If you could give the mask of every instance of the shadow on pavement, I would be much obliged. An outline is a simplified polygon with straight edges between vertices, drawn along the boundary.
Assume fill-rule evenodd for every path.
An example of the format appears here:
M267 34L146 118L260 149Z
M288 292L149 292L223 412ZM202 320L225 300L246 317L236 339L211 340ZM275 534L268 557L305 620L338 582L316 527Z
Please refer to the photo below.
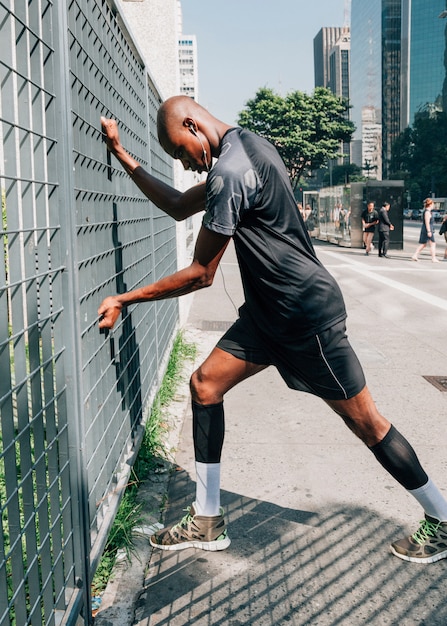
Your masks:
M445 597L446 560L427 566L402 562L389 552L389 542L406 533L391 519L387 520L367 508L342 507L339 503L318 512L287 509L278 505L223 491L223 498L232 544L227 551L212 553L189 549L177 552L153 551L145 586L137 604L134 624L165 626L225 626L256 625L260 626L307 625L317 626L354 625L445 626L447 622L447 605ZM193 501L195 484L184 470L175 473L170 486L170 503L166 524L178 521L183 515L182 509Z

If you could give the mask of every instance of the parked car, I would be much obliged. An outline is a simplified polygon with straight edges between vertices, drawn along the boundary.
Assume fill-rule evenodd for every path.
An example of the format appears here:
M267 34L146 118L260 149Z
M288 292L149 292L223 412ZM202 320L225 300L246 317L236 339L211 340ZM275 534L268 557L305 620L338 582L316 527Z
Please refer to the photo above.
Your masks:
M440 211L436 210L435 210L431 212L435 222L438 223L442 221L442 215Z
M411 219L412 209L408 208L404 208L406 209L403 209L403 215L404 219Z
M424 212L420 209L413 209L411 215L411 220L418 220L422 218L422 212Z

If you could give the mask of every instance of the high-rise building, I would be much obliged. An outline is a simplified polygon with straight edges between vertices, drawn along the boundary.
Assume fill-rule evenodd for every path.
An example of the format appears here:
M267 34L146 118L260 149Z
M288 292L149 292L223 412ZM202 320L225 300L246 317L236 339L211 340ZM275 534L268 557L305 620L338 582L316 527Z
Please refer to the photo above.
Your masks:
M330 79L329 56L334 45L340 37L342 31L342 27L323 27L314 38L313 42L314 50L314 81L315 87L327 87Z
M349 101L350 93L350 32L349 28L343 28L339 37L329 51L329 73L326 86L335 94Z
M197 45L195 35L186 36L182 34L180 38L178 47L179 53L180 83L180 92L184 95L186 95L198 101L198 84L197 61Z
M402 4L408 0L384 0L382 4L382 170L383 178L388 178L388 169L391 158L393 144L403 129L401 125L402 65L401 61L402 47Z
M329 73L327 86L333 93L349 102L350 96L350 32L348 27L341 28L341 33L338 39L329 51ZM341 146L341 152L343 156L339 160L339 164L350 162L350 143L343 142ZM349 118L350 113L349 108L346 112L346 117Z
M365 133L371 132L363 126L365 122L369 128L372 111L374 110L375 125L381 124L381 141L377 141L377 146L381 146L381 155L377 155L374 160L379 165L374 175L379 179L387 177L392 145L394 140L402 129L401 116L402 74L402 3L410 0L352 0L351 11L351 91L352 119L356 126L351 159L363 168L365 164L365 153L362 146ZM368 115L364 115L365 107L368 111ZM371 175L368 169L365 174Z
M404 54L406 68L403 94L402 121L403 128L413 124L415 115L419 112L447 111L447 25L446 0L403 0L402 14L403 34L402 38L405 43Z
M363 121L363 110L366 106L370 112L374 111L374 117L381 123L381 0L372 0L366 3L359 0L352 0L351 11L351 84L350 92L351 118L356 127L351 144L351 161L362 168L364 164L364 157L362 151ZM381 179L381 171L376 171L376 176Z
M365 174L368 178L377 178L377 172L382 172L382 127L381 120L377 118L377 108L365 106L362 110L362 167Z
M324 87L328 88L335 94L349 101L349 93L350 41L349 26L343 27L322 27L314 39L314 65L315 87ZM339 164L350 162L350 144L346 143L342 143L340 147L340 151L343 156L338 159ZM349 116L349 109L346 114Z

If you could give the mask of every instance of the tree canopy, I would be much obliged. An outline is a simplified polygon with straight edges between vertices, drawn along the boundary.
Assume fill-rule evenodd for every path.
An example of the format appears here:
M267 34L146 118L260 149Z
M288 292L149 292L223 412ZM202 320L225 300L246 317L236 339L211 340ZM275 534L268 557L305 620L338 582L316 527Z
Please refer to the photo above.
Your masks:
M406 128L393 144L390 166L391 176L395 178L403 178L406 182L406 187L410 192L413 201L419 203L426 197L432 194L441 197L447 197L447 114L443 112L423 112L416 115L413 126Z
M326 171L323 178L323 182L324 186L334 185L332 186L345 185L351 182L357 182L364 181L365 177L362 172L362 168L352 163L337 165L333 167L331 172Z
M298 90L281 97L270 88L260 88L253 99L249 100L239 115L238 124L264 137L274 144L284 161L294 189L302 176L306 170L317 170L326 165L328 160L339 157L341 142L350 142L355 126L347 119L348 103L332 93L329 89L317 87L311 96Z

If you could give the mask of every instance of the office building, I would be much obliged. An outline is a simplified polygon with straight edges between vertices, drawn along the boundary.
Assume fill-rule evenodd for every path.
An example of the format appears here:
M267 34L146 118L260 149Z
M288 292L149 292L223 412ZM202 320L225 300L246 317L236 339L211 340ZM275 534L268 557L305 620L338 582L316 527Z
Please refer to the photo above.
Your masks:
M350 33L349 28L343 28L339 37L329 51L329 73L326 86L335 94L349 101L350 93L349 85L350 81Z
M447 83L446 79L447 65L447 23L446 0L404 0L402 9L403 39L405 46L403 53L406 67L405 88L403 93L402 122L403 127L413 124L416 114L422 112L431 113L437 111L447 111Z
M343 27L322 27L314 39L314 69L315 87L324 87L329 89L335 94L349 101L349 91L350 41L349 26ZM342 143L340 147L340 154L343 155L338 160L334 160L331 165L346 163L350 162L350 143ZM317 184L321 184L322 171L317 174ZM346 114L349 118L349 109Z
M330 71L329 62L330 52L335 44L339 39L342 31L342 27L322 27L313 40L314 52L314 83L315 87L329 87Z
M377 173L382 171L382 126L381 119L377 117L377 108L365 106L362 110L362 166L364 175L368 178L378 178Z
M341 29L340 36L329 51L329 73L327 86L333 93L349 102L350 96L350 32L348 26ZM343 142L341 146L341 154L343 155L339 160L339 164L345 163L349 165L350 159L350 143ZM349 120L350 113L349 108L346 112L346 116Z
M377 179L387 178L389 161L393 142L402 129L401 112L402 84L402 3L409 0L352 0L351 13L351 99L352 109L351 116L356 126L351 159L364 169L365 159L371 159L370 148L371 126L373 122L377 148L381 150L381 154L376 154L373 160L379 168L373 173ZM368 149L362 145L368 134ZM381 125L381 141L377 135L379 131L377 125ZM372 176L367 167L363 174Z
M187 95L196 100L198 100L197 55L197 48L196 37L193 35L181 35L178 48L179 52L180 84L180 91L183 95Z

